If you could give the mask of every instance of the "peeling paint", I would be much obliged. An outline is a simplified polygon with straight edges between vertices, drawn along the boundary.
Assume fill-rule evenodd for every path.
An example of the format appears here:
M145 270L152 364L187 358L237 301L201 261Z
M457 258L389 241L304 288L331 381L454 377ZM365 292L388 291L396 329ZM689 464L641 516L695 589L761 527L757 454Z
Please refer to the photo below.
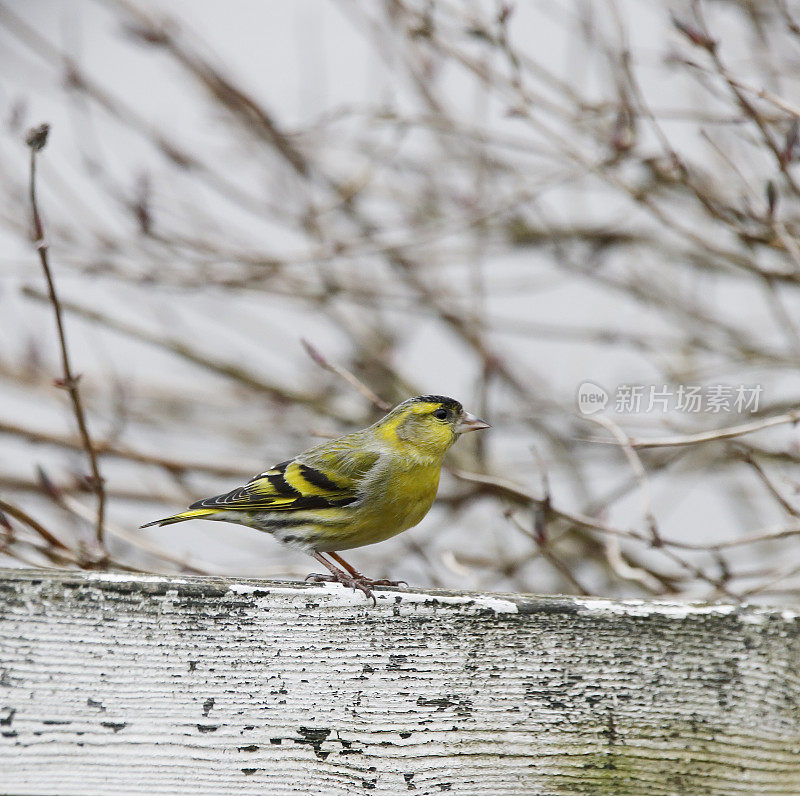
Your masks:
M83 577L89 582L126 583L131 581L131 574L124 572L105 571L103 572L82 572ZM139 574L135 578L135 583L142 584L148 583L157 584L167 583L172 586L183 584L188 584L190 580L174 576L152 575Z
M647 793L647 795L800 793L800 624L796 611L727 604L634 601L376 588L377 606L341 585L99 573L0 571L0 747L4 789L15 792L172 794L178 792L248 796L297 793L452 793L498 796Z
M469 595L453 595L434 592L406 591L397 591L382 587L376 587L374 592L378 601L406 604L438 604L444 606L473 606L478 609L485 609L498 613L518 613L518 607L512 600L492 595L479 594ZM319 584L302 584L303 595L307 597L324 596L329 599L335 599L340 605L356 605L368 607L372 604L361 593L338 583L326 583ZM287 587L285 585L265 587L247 583L235 582L228 585L230 592L239 595L250 595L260 592L267 598L266 592L280 594L296 594L298 586Z
M734 613L742 607L736 604L704 604L676 601L660 601L626 600L617 602L606 599L582 598L574 601L582 610L599 612L621 616L639 617L648 616L661 616L677 619L682 619L692 616L728 616Z

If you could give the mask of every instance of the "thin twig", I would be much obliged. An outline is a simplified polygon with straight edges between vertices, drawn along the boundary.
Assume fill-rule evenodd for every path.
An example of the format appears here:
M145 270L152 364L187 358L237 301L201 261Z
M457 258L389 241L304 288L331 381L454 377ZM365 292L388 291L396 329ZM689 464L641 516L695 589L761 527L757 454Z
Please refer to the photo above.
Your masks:
M796 518L800 517L800 510L790 503L781 492L768 475L762 466L753 456L749 451L741 450L741 454L743 459L756 473L769 492L789 515Z
M319 411L323 411L323 401L321 395L307 394L301 391L271 383L247 367L205 354L195 345L155 332L149 331L100 311L69 300L63 300L60 305L67 311L92 322L168 351L177 356L231 380L244 387L267 394L276 401L290 403L303 403ZM44 294L32 287L23 287L23 294L38 301L45 300Z
M13 517L33 530L47 542L50 546L58 548L62 550L69 550L70 548L56 536L49 531L40 523L21 509L14 505L0 499L0 511L1 511Z
M765 418L749 423L717 429L711 431L657 438L631 438L627 441L633 449L671 447L697 444L734 438L783 424L795 424L800 422L800 410L793 410L783 414ZM587 438L583 441L601 444L621 445L618 440L613 441L599 438Z
M387 413L393 406L381 398L351 372L342 366L330 362L308 339L302 338L301 343L313 361L319 366L343 379L354 388L379 410Z
M179 474L193 472L229 478L240 478L252 474L254 467L245 465L231 465L206 463L175 459L154 454L149 454L129 448L122 444L101 440L95 443L95 449L99 454L162 468L173 474ZM9 434L37 443L55 446L73 450L82 450L80 440L71 435L65 435L38 430L0 420L0 434Z
M546 538L540 539L538 532L536 530L532 531L524 526L512 513L507 511L505 514L506 518L523 534L531 538L537 543L538 551L542 557L550 563L573 587L580 595L588 595L592 593L584 586L580 582L567 564L563 561L553 552L551 542Z
M548 470L545 462L543 458L536 447L532 445L532 451L537 461L541 476L543 499L536 509L534 519L534 530L537 541L541 544L548 540L547 528L550 512L552 505L552 495Z
M643 514L651 532L653 545L658 547L662 544L656 520L652 512L652 504L649 483L645 469L628 436L619 425L609 418L601 416L586 416L582 419L597 423L608 430L622 447L624 453L639 484L643 501Z
M106 527L108 534L123 540L129 544L140 549L159 560L175 566L179 571L200 574L223 574L222 570L210 563L198 560L185 558L171 553L157 545L141 533L133 533L120 526L108 522ZM85 518L91 513L89 508L73 497L64 494L59 497L59 504L68 512L78 517Z
M29 192L36 247L48 287L49 296L54 312L60 348L63 371L63 376L56 384L68 392L72 405L82 443L90 463L92 473L91 486L97 497L97 507L95 525L96 542L100 550L104 550L104 534L105 492L96 454L89 433L78 387L79 376L74 375L71 367L61 309L48 259L48 252L43 224L39 212L36 191L36 171L37 153L42 150L46 143L49 130L49 124L44 124L27 132L26 141L30 149L30 169Z

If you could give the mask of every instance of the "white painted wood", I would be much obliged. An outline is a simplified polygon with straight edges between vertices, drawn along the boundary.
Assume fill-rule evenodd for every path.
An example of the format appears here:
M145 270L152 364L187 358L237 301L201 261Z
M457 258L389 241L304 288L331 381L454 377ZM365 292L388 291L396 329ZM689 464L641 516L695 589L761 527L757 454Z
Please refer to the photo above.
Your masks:
M342 587L222 579L0 570L0 792L45 794L442 794L759 794L800 794L800 621L793 611L726 605L626 602L592 599L380 590L377 607Z

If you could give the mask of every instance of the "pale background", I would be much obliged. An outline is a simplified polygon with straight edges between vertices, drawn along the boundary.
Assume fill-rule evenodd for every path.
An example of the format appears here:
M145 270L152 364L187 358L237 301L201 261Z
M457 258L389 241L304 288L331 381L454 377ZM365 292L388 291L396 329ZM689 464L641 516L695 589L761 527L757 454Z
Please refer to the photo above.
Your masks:
M700 3L724 66L670 23L694 18L687 3L521 2L507 8L495 3L213 2L125 3L31 0L0 5L0 494L75 541L89 544L92 525L74 514L94 501L75 481L86 469L85 456L56 443L75 433L71 409L51 380L60 373L51 308L30 294L44 285L29 233L25 129L46 120L53 130L40 162L40 195L59 293L84 311L67 315L69 343L89 412L91 434L125 451L181 461L185 471L104 455L109 521L127 531L236 483L324 438L362 426L379 416L359 393L311 361L300 341L305 338L392 403L419 392L452 395L494 425L481 441L464 439L453 452L450 466L510 481L540 498L544 465L557 509L586 513L620 531L649 532L644 515L651 510L665 538L702 545L783 528L787 538L726 550L724 560L705 551L662 550L623 536L622 549L653 573L631 572L608 546L609 534L552 523L545 552L530 535L534 511L523 503L444 473L440 504L411 532L349 556L366 573L427 585L515 590L793 599L800 559L794 536L798 430L790 424L740 439L747 449L720 442L642 454L649 476L645 491L620 449L586 441L609 433L577 416L576 391L587 379L613 392L620 385L761 385L764 393L757 414L605 413L633 436L663 436L730 425L784 412L796 405L799 381L797 202L792 130L800 40L790 24L797 4ZM315 569L313 561L245 528L197 522L135 533L199 569L236 575L301 576ZM147 570L175 567L111 532L108 545L119 559ZM18 535L3 563L47 563ZM37 465L70 496L66 511L41 492ZM308 169L293 168L269 135L261 110ZM756 119L737 99L729 76L747 86ZM788 152L783 173L767 141ZM220 75L249 99L220 88ZM754 455L766 477L741 459ZM725 568L737 576L719 590ZM768 180L778 199L769 212Z

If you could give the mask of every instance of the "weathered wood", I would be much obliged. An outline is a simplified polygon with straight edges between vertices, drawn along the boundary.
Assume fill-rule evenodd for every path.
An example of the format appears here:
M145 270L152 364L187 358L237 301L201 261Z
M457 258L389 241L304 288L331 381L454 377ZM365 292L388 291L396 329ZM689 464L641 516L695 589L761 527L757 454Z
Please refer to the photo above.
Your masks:
M381 590L377 607L342 587L220 579L0 570L0 790L4 793L117 794L355 794L578 794L800 794L800 622L795 612L729 605L623 602L596 599Z

